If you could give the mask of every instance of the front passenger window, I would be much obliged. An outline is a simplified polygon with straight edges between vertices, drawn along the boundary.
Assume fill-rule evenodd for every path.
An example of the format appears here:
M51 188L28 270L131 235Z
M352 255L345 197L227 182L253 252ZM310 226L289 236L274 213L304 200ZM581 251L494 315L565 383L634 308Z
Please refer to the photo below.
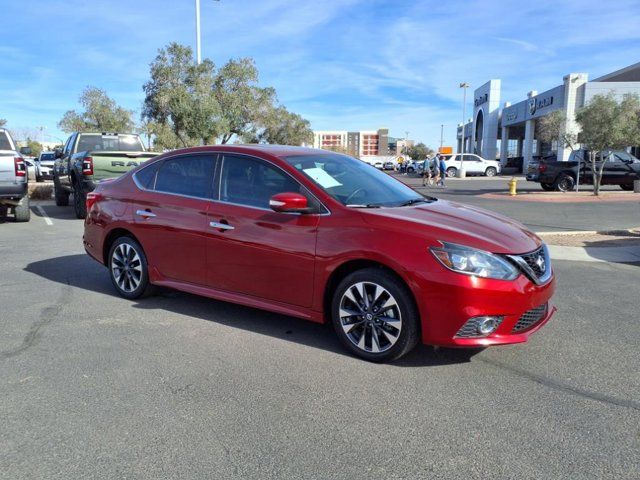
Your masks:
M221 175L220 194L220 200L225 202L254 207L269 209L269 201L272 196L279 193L290 192L303 193L301 185L287 174L272 166L256 159L228 155L224 157Z

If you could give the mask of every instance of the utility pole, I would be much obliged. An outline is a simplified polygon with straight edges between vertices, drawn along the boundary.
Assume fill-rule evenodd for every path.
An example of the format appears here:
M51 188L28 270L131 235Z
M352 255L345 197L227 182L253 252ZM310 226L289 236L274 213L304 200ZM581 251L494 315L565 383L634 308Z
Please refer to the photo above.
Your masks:
M459 88L463 88L463 106L462 113L463 111L462 122L462 137L460 157L460 168L457 169L456 176L459 178L463 178L463 155L465 151L465 128L466 106L466 89L470 86L467 82L463 82L459 84Z
M200 16L200 0L195 0L195 10L196 32L196 58L198 66L201 62L201 39ZM216 1L221 1L219 0L213 0Z
M441 133L440 144L440 148L444 147L443 146L443 134L444 124L441 124Z

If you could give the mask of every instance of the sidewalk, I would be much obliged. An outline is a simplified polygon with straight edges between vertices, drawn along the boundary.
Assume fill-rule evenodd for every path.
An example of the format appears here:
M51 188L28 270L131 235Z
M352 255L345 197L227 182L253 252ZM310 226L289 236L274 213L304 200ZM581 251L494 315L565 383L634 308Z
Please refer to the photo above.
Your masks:
M613 191L601 191L599 196L595 196L592 191L568 192L564 193L560 192L528 191L523 191L512 197L508 192L494 192L481 194L479 197L486 198L506 200L534 202L573 203L590 203L613 202L640 202L640 193L636 193L629 191L611 192Z

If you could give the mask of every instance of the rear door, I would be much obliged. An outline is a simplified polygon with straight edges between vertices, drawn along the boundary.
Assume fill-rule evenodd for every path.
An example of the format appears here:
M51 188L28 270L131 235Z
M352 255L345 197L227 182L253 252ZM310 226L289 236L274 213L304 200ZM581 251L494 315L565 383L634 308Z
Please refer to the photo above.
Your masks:
M484 172L484 163L481 158L475 155L471 154L463 154L463 162L464 168L467 173L480 173Z
M288 192L298 192L306 195L312 205L317 201L290 175L271 163L251 156L224 154L219 171L219 199L213 202L210 209L207 242L208 284L214 288L253 296L294 305L309 307L312 303L316 237L319 216L314 214L297 214L277 213L269 208L269 199L274 194Z
M203 285L206 278L206 267L205 236L208 231L207 210L211 201L213 176L216 160L216 154L190 154L171 157L137 172L135 176L140 192L133 203L135 234L141 242L149 261L151 275L157 278Z

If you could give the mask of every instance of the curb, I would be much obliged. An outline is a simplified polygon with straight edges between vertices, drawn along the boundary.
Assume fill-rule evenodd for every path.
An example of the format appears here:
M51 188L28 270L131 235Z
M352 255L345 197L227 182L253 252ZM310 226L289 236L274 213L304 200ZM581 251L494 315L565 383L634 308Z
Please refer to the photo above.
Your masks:
M552 259L557 260L577 261L603 263L640 263L640 246L630 247L568 247L564 246L548 245L550 255Z

